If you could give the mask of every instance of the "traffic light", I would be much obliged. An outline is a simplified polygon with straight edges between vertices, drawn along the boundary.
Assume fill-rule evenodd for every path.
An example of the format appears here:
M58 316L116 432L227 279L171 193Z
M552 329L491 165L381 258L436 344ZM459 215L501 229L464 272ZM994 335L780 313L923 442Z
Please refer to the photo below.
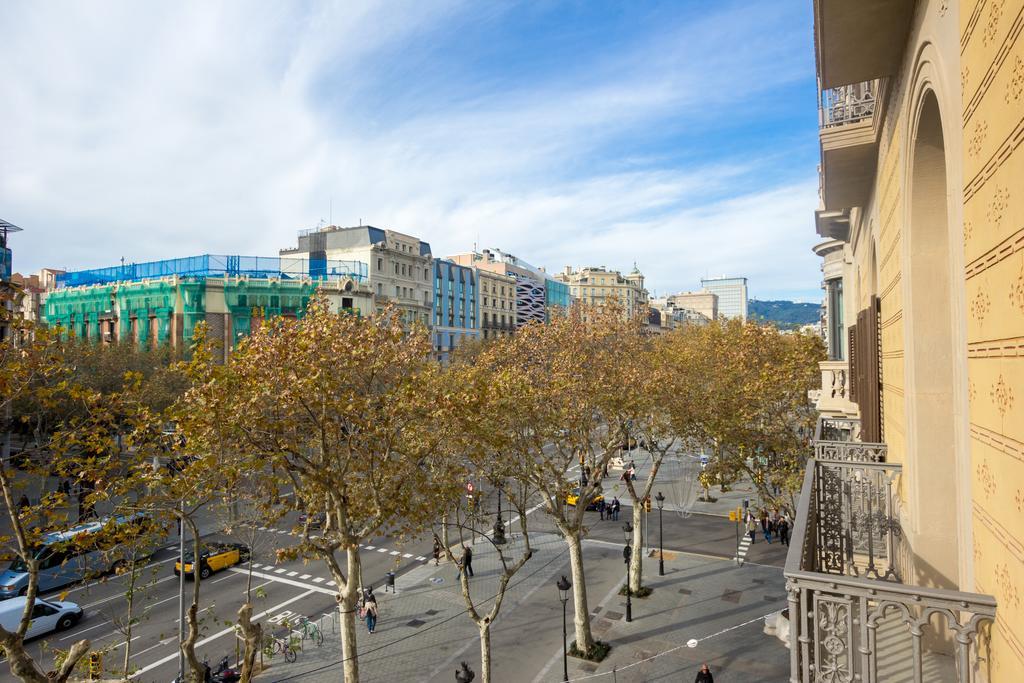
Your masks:
M99 680L102 676L102 653L94 652L90 654L89 661L89 672L90 680Z
M646 512L650 512L652 508L651 501L651 500L649 496L644 499L644 511Z
M467 508L469 511L473 511L475 507L475 500L473 494L467 494Z

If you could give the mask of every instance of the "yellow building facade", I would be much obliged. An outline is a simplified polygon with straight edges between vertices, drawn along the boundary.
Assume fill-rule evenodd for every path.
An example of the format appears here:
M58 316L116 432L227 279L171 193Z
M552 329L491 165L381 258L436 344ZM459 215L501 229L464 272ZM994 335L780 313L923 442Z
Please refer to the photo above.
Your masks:
M903 583L995 598L995 619L971 641L971 677L953 680L1024 681L1024 0L980 0L874 1L814 0L817 68L820 85L821 204L815 218L821 237L842 242L843 326L853 328L849 358L827 361L856 379L849 418L858 418L859 439L885 446L885 461L897 469L895 509L900 529L899 552Z

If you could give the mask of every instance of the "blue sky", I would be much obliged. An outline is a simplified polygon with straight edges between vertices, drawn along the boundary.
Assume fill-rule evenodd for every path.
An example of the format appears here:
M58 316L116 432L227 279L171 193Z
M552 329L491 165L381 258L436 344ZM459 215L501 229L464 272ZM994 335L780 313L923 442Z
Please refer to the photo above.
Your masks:
M369 223L418 235L431 243L436 256L490 245L552 270L589 264L629 270L635 260L658 294L696 288L703 274L747 275L756 298L820 299L812 213L817 204L816 102L809 2L463 2L363 3L3 3L0 24L6 55L0 66L6 101L0 113L0 216L26 228L14 238L16 268L26 272L46 266L80 268L209 252L271 255L295 242L295 231L330 219L339 224Z

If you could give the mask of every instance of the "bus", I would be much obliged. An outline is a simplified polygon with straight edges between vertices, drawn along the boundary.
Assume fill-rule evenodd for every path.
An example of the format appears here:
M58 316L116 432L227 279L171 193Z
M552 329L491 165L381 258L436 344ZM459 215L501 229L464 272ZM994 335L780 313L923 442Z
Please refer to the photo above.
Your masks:
M38 593L42 593L107 573L113 573L130 560L134 551L136 560L147 558L156 550L156 544L151 542L142 548L132 548L132 544L104 542L104 535L95 535L107 529L109 525L121 526L132 525L144 534L151 518L141 512L124 515L113 515L77 525L65 531L48 533L42 536L35 551L35 559L39 562L38 579ZM16 557L0 576L0 600L26 595L30 576L23 558Z

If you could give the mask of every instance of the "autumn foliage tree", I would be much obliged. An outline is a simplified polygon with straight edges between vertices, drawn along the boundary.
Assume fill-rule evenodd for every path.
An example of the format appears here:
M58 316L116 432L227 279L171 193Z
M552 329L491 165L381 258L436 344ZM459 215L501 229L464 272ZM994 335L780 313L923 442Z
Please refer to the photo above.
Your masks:
M204 425L198 417L189 426L191 438L215 444L232 442L254 476L278 476L300 493L307 513L324 513L325 521L315 537L306 526L299 546L281 555L308 554L323 560L338 587L344 679L358 681L355 611L362 582L359 543L386 530L395 537L422 531L433 519L438 508L432 498L459 484L447 471L437 448L443 437L435 429L439 410L445 405L431 391L440 368L429 359L431 348L426 330L421 327L405 328L397 311L389 308L370 319L332 309L326 297L316 296L300 319L271 319L238 346L226 367L192 368L193 385L183 403L196 416L211 416Z

